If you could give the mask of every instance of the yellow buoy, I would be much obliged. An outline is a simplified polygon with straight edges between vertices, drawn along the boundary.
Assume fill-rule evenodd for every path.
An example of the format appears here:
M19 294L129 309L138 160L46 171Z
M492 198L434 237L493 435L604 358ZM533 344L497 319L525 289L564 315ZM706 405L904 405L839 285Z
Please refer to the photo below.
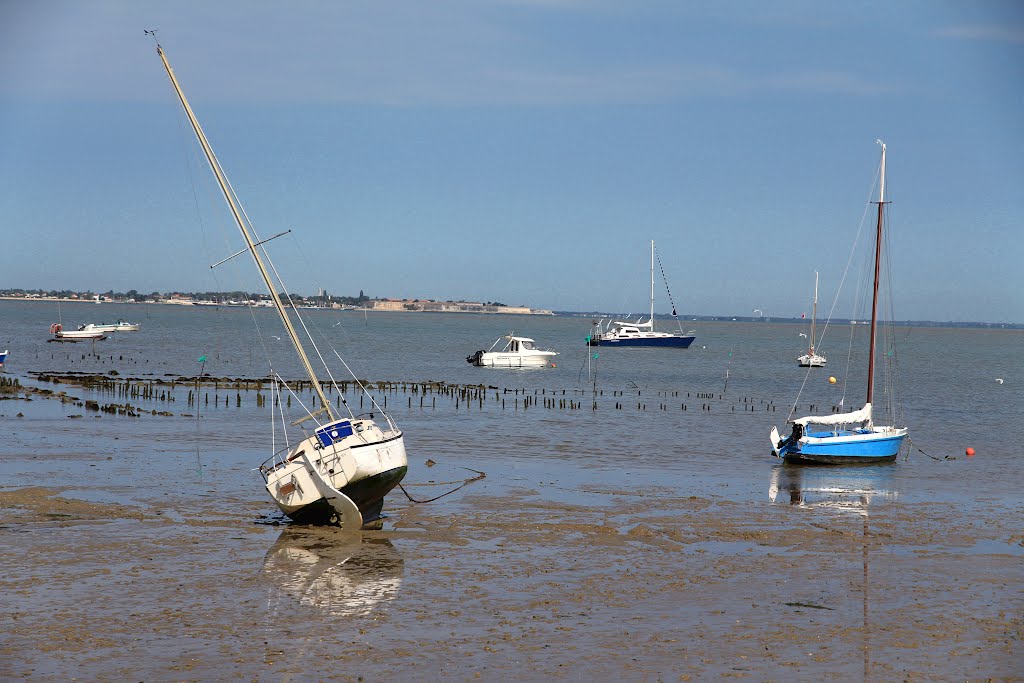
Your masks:
M832 376L831 375L828 379L829 383L831 384L835 384L837 381L836 377Z

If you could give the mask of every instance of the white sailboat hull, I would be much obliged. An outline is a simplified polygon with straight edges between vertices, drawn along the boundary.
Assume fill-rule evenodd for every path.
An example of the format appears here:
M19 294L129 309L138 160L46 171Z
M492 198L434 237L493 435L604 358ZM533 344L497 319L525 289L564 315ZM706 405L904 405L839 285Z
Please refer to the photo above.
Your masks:
M822 367L827 363L827 359L825 357L818 354L805 354L797 358L800 367Z
M472 364L482 367L495 367L508 368L531 367L545 367L558 352L537 351L537 352L518 354L514 353L486 352L480 355Z
M74 330L70 331L62 331L55 334L55 338L62 339L84 340L95 339L102 339L106 338L106 334L104 332L91 330Z
M398 430L381 431L371 420L360 420L353 424L362 430L324 447L316 436L305 439L288 451L284 459L272 458L259 468L266 481L266 488L282 512L294 521L313 524L338 523L337 512L323 494L316 478L318 477L345 496L357 507L364 523L379 519L384 496L400 482L407 470L408 462L402 433ZM306 462L317 470L310 472Z

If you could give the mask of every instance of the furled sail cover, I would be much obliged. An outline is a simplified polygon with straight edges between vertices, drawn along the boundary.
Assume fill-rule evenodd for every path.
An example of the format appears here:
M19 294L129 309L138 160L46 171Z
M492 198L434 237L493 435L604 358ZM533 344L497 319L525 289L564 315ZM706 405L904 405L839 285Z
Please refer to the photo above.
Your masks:
M804 426L809 424L826 425L836 425L856 423L869 423L871 419L872 409L871 404L867 403L862 409L846 413L817 416L808 416L794 420L794 423Z

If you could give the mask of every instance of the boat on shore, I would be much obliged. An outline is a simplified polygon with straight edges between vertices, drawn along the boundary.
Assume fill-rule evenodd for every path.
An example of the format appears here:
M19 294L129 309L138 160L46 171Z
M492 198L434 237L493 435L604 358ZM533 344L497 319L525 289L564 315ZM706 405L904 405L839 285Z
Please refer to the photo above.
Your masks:
M75 330L64 330L62 323L53 323L50 327L50 333L54 336L48 341L55 341L74 342L86 340L101 340L107 338L107 334L101 330L91 329L87 325Z
M874 274L869 339L866 401L861 409L846 413L808 416L792 420L792 433L785 438L780 437L777 427L773 427L770 434L773 453L788 463L807 464L869 464L894 462L908 432L906 427L874 424L873 401L880 276L881 271L885 202L885 173L886 145L880 141L881 151L879 194L874 249ZM886 387L885 396L890 402L889 416L895 424L895 411L892 404L894 392L891 387ZM892 361L893 351L885 353L885 361Z
M815 275L815 283L810 334L808 351L797 359L800 367L821 367L825 365L827 360L824 356L815 352L816 328L816 308L818 300L818 273L816 270Z
M511 334L503 337L499 337L488 350L479 350L467 357L466 361L472 365L480 367L520 368L529 367L545 367L558 353L551 349L539 349L535 347L535 341L531 338L515 336ZM503 339L506 343L501 350L494 350Z
M285 427L285 446L278 448L272 439L269 445L271 454L258 468L266 490L282 512L297 523L340 525L349 530L378 526L385 496L405 477L408 466L403 434L367 391L371 404L387 423L379 426L372 415L354 415L324 358L289 296L287 309L278 292L288 291L284 284L273 280L264 261L270 263L264 240L259 239L181 88L161 46L157 43L157 53L242 237L249 253L264 284L314 393L314 406L306 407L293 386L273 372L275 400L271 403L282 413L276 418L285 423L285 404L291 404L293 394L306 414L290 423L291 427L309 424L295 442ZM314 369L293 323L293 315L327 374L341 405L337 405L325 394L325 384Z
M678 332L662 332L654 329L654 283L655 243L651 239L650 294L650 307L649 318L645 321L639 320L635 322L612 320L602 327L602 321L595 322L592 331L586 338L586 342L589 346L630 347L688 348L696 338L693 330L683 333L681 325L678 320L674 303L672 315L677 318Z

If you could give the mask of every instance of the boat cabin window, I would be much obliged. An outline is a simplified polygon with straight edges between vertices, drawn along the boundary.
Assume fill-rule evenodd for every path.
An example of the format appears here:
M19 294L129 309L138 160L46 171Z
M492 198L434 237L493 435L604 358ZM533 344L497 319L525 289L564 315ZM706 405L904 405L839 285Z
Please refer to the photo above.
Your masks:
M347 420L343 420L321 428L316 430L315 434L321 446L326 447L352 434L353 430L351 423Z
M534 349L534 345L530 342L526 341L522 342L522 348L525 350L530 350Z
M513 352L518 352L519 350L519 342L516 340L512 340L510 344L510 351Z

